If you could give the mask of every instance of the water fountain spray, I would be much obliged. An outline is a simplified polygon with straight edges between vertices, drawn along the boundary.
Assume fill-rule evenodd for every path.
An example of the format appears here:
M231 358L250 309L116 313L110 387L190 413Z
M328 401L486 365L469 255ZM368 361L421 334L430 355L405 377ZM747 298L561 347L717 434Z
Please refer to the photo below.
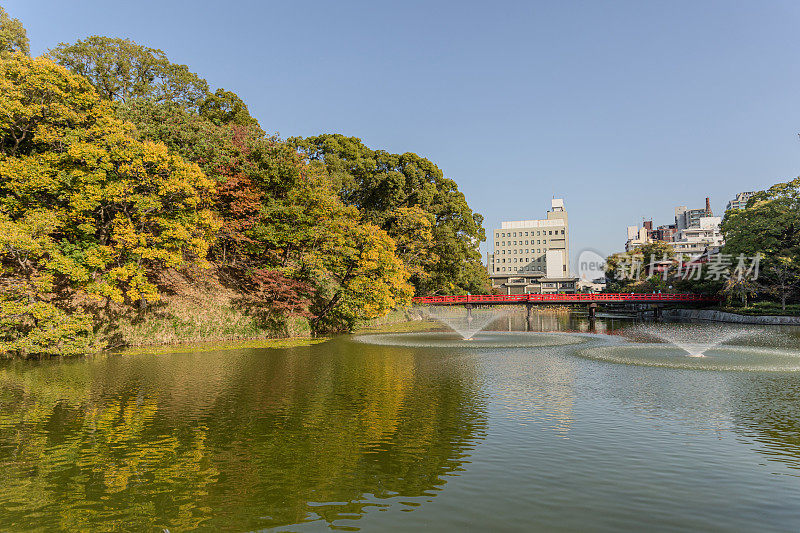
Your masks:
M493 322L507 313L499 311L495 308L476 308L478 307L467 308L459 306L430 306L427 311L429 317L445 325L458 334L465 340L469 340Z

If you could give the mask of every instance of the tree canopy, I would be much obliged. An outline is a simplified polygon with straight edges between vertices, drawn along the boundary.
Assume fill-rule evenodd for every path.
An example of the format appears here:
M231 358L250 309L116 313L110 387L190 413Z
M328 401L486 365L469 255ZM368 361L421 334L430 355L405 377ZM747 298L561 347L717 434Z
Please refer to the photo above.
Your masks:
M722 228L726 241L724 252L733 256L761 257L758 289L778 299L784 309L788 300L797 294L800 270L800 177L793 180L777 184L764 191L760 191L749 200L745 209L728 211L723 221Z
M408 230L409 216L415 217L418 227L423 216L429 220L432 245L409 250L406 260L415 266L414 286L419 294L448 294L485 291L488 284L486 271L482 264L478 246L485 238L482 216L472 211L453 180L444 177L442 171L430 161L414 153L396 154L368 148L360 139L337 134L327 134L314 137L289 139L312 163L323 166L346 204L355 206L363 212L366 219L378 225L396 239ZM424 264L426 268L425 275L420 275L419 269Z
M5 9L0 6L0 54L18 52L29 56L29 42L26 31L22 24L18 19L9 17Z
M7 272L6 282L23 298L49 302L58 288L62 298L71 291L127 303L158 299L157 289L149 278L155 268L180 267L189 262L205 263L208 250L219 225L210 209L213 184L197 166L169 152L163 144L137 140L133 126L117 119L109 105L101 100L87 81L44 58L30 59L19 54L0 60L0 107L3 117L0 127L0 213L9 232L3 239L2 256ZM17 314L19 321L29 320L30 314Z
M115 306L146 314L170 287L161 285L161 273L169 269L210 272L237 295L233 302L266 323L279 324L290 315L305 317L315 333L349 331L359 322L408 305L413 293L474 293L485 289L487 278L476 247L484 237L481 216L471 211L457 185L432 162L413 153L399 155L366 147L359 139L335 134L288 141L266 134L238 94L221 88L211 91L206 81L183 65L172 63L163 51L123 39L95 36L70 44L62 43L43 57L31 59L23 26L0 10L0 287L0 353L80 353L102 346L101 323L122 315L97 311Z
M61 43L49 53L53 59L89 81L101 96L111 100L127 102L135 98L150 98L156 101L171 101L190 106L199 106L208 93L208 85L206 81L190 71L186 65L171 63L162 50L146 47L127 39L92 36L73 44Z

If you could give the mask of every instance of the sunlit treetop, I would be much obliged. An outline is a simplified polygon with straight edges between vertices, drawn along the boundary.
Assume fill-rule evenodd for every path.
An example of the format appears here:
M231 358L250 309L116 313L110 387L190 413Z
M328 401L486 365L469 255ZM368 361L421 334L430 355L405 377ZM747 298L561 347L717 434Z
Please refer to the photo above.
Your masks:
M17 52L27 55L29 54L29 42L26 31L20 21L15 18L10 18L6 11L0 6L0 53Z
M150 98L156 101L169 101L178 102L191 106L199 106L208 93L208 85L206 81L190 71L186 65L171 63L162 50L146 47L127 39L93 36L72 44L62 43L49 52L50 57L70 70L88 79L103 98L116 101L127 102L135 98Z

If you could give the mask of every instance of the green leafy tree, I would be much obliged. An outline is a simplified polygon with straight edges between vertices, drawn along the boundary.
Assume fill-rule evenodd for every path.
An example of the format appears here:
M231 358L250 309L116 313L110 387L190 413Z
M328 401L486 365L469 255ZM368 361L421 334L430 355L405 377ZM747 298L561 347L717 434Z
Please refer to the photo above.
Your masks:
M242 99L234 93L220 88L213 93L208 95L200 106L200 115L210 120L216 124L235 124L241 126L246 126L259 128L258 121L250 115L248 108Z
M665 267L674 268L675 251L667 242L655 241L637 247L631 251L613 254L606 259L606 291L611 292L646 292L661 291L666 293L669 289L669 285L662 271L657 270Z
M190 71L186 65L171 63L163 51L143 46L127 39L92 36L72 44L62 43L48 53L53 59L75 73L88 79L102 97L114 101L127 102L136 98L148 98L162 102L167 101L176 102L193 107L199 106L205 99L208 93L208 85L206 81Z
M729 303L735 298L739 299L743 307L747 307L749 297L757 295L757 284L750 278L743 276L730 276L724 283L721 292Z
M751 257L761 252L767 262L778 257L800 257L800 177L789 182L777 184L765 191L761 191L752 197L745 209L727 211L721 229L725 237L725 252L735 255L742 254Z
M29 56L29 42L26 31L21 22L15 18L10 18L4 8L0 7L0 54L18 52Z
M753 258L759 253L762 257L758 282L762 293L770 295L781 302L783 308L795 295L800 278L797 267L800 263L800 177L788 182L777 184L764 191L759 192L750 199L745 209L727 212L722 225L722 231L725 237L724 252L734 257L743 256Z
M429 160L412 153L396 154L368 148L360 139L336 134L327 134L314 137L290 139L313 164L323 165L345 204L357 207L366 219L384 229L395 239L400 238L397 232L402 226L393 226L400 208L418 208L428 215L432 221L433 246L426 248L431 260L419 258L421 262L430 263L427 276L414 278L417 294L480 292L488 289L488 278L478 250L479 243L485 240L482 216L472 211L454 181L444 177L442 171Z
M761 284L765 291L780 301L782 310L785 311L787 301L797 293L798 285L800 285L800 268L793 257L779 256L770 261L769 264L765 269Z

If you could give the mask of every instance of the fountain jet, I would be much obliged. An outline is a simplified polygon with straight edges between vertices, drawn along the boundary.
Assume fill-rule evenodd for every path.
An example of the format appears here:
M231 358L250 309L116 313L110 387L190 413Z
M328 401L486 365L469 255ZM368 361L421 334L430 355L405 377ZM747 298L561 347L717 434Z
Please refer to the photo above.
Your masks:
M505 314L492 308L487 309L477 308L466 308L458 306L448 307L432 307L428 308L427 313L433 319L445 325L459 335L465 340L469 340L480 331L487 327L493 322Z
M683 350L691 357L705 357L705 352L741 336L752 334L752 330L739 327L733 327L714 324L689 324L673 323L671 324L643 324L637 326L630 331L654 337L671 344Z

